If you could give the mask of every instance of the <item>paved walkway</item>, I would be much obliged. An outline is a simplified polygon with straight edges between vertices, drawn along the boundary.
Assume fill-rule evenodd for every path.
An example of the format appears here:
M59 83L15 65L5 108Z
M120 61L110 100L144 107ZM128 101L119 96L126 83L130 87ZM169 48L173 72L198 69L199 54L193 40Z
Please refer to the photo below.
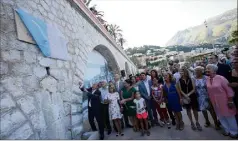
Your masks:
M175 129L175 126L174 126L170 129L169 129L166 127L154 127L150 129L151 134L150 136L146 136L146 135L143 137L140 136L140 132L135 132L131 129L124 129L124 134L126 134L122 137L116 137L116 133L114 132L110 135L105 137L106 140L171 140L175 139L180 140L180 139L189 140L193 139L194 140L231 140L231 138L230 137L226 137L221 134L221 130L219 131L217 131L215 130L213 124L211 127L207 128L203 127L203 131L193 131L191 128L189 120L184 110L183 113L183 118L185 125L185 127L183 131L179 131ZM202 127L205 122L201 112L199 114L199 120ZM209 117L210 121L212 121L212 119L213 118Z

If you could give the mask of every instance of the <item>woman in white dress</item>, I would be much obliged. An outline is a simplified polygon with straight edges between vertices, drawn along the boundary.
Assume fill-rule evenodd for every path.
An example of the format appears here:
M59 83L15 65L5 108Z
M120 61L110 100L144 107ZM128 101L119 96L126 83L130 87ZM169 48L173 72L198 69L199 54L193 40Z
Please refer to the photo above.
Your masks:
M116 135L117 136L121 135L121 136L125 135L122 133L121 123L122 113L121 115L122 106L120 106L119 101L120 99L119 94L116 90L114 85L111 85L109 88L109 94L107 95L107 99L109 102L109 113L110 117L115 124L116 127L118 132Z

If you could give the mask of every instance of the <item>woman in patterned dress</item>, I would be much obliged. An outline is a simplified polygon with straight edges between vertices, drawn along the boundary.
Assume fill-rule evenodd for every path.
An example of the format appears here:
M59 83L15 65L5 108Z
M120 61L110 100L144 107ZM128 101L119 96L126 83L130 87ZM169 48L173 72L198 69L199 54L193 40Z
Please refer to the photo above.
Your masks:
M214 110L209 100L208 93L207 94L206 79L207 79L205 75L203 75L204 71L204 68L200 66L199 66L195 68L195 86L198 102L199 106L199 110L202 111L204 117L206 122L204 126L207 127L209 127L211 123L210 122L208 116L207 110L209 110L210 113L214 121L215 126L217 129L219 128L217 118Z
M118 132L116 135L117 136L119 136L119 133L122 137L123 135L121 125L121 120L122 116L121 112L121 108L119 104L119 100L120 100L119 94L116 90L114 85L111 85L109 88L109 94L107 95L107 99L109 102L109 113L110 117L115 124L116 127Z

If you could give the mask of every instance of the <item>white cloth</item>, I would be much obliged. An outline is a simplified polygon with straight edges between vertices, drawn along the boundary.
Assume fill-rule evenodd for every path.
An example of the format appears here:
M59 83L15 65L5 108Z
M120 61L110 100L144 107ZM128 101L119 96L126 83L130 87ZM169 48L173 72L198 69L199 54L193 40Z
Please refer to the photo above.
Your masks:
M107 98L107 96L109 92L107 87L105 88L101 88L99 89L101 93L101 102L104 103L104 100L108 99Z
M140 100L134 99L133 101L136 105L136 110L137 114L141 114L145 112L146 112L144 102L146 101L142 98L138 99Z
M150 87L148 81L148 79L147 79L144 81L142 82L146 85L145 86L149 97L150 95Z
M120 111L120 107L118 103L118 100L120 100L119 93L117 92L113 93L109 93L107 96L107 99L112 102L109 103L109 113L110 119L121 119L122 117L122 115Z
M181 77L180 73L178 72L176 72L173 76L176 80L176 84L178 82Z
M218 117L221 124L225 131L225 132L229 133L233 135L237 135L238 133L237 120L236 122L235 116L229 117L220 116Z
M89 107L91 107L91 99L89 102ZM94 90L93 89L92 94L94 94L96 90Z

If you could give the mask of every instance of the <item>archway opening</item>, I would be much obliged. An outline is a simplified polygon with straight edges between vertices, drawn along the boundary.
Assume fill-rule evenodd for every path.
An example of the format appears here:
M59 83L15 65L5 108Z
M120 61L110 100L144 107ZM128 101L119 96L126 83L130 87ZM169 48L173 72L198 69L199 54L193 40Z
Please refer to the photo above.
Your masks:
M84 79L84 84L86 88L91 87L92 84L96 82L105 81L109 82L109 81L113 80L113 76L114 74L119 72L119 70L120 70L114 57L110 50L106 47L102 45L98 45L89 53L88 57L86 73Z

